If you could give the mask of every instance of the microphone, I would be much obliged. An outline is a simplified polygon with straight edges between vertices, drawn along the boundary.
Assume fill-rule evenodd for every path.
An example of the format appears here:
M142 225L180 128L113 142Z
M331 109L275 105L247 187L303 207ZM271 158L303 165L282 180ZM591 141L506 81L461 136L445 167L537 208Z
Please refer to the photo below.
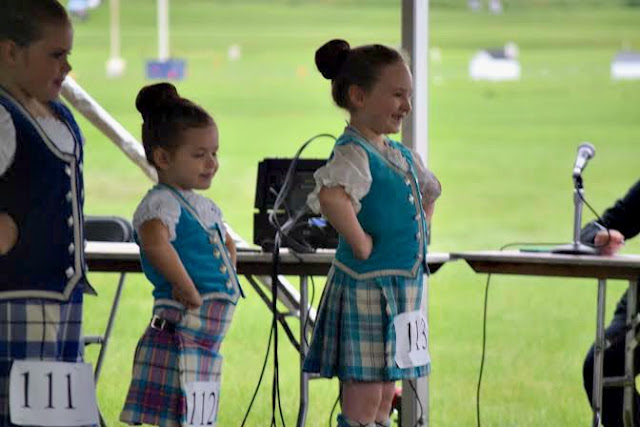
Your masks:
M573 178L577 178L581 177L581 174L590 159L595 156L595 147L591 143L585 142L578 147L578 151L574 166L573 173Z
M584 244L580 242L580 233L582 221L582 204L586 202L583 195L584 192L581 174L588 162L595 154L595 147L590 143L584 142L579 145L573 171L574 193L573 202L574 200L574 215L573 242L569 244L557 246L550 251L554 253L569 254L585 254L592 255L597 253L596 248Z

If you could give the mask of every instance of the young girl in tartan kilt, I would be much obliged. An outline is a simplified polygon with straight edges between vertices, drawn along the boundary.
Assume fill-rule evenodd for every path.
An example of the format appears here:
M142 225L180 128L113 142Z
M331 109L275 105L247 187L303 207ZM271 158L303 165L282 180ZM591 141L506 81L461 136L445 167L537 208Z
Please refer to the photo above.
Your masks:
M224 226L221 211L215 203L194 191L208 189L218 168L218 129L212 117L198 105L179 96L174 86L168 83L161 83L142 88L137 97L136 106L143 118L142 139L147 158L158 172L159 182L145 196L137 208L133 220L136 240L140 246L143 271L153 285L154 306L151 321L139 342L134 357L132 382L119 420L132 425L143 423L162 426L199 425L215 425L220 387L221 365L220 345L229 327L241 291L235 271L236 251L234 243Z
M83 290L90 289L85 274L83 223L83 138L70 110L58 100L62 83L71 68L68 59L72 46L73 30L65 9L56 0L0 0L0 426L12 426L9 411L9 374L15 360L28 361L35 365L43 361L81 362L83 353L82 333L81 329Z
M424 166L418 154L385 136L400 131L403 118L411 111L412 79L409 68L399 51L377 44L351 48L345 40L331 40L317 50L315 59L319 72L332 82L332 95L335 103L349 113L349 124L337 141L327 164L315 172L316 188L309 196L308 203L312 210L322 213L340 234L336 255L323 294L312 340L303 371L327 377L337 376L340 380L342 413L338 415L338 426L390 426L389 416L396 380L425 376L430 370L426 339L426 321L423 315L423 274L427 271L426 258L427 234L435 200L441 192L439 181Z

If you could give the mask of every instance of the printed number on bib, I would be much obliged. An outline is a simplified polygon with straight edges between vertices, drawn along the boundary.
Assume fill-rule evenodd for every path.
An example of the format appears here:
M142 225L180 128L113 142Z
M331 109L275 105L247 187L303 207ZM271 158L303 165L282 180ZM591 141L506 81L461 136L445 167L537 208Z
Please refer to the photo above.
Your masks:
M187 426L215 426L216 424L220 389L220 382L192 382L187 384L186 388L187 400L187 407L186 418Z
M79 426L95 424L99 423L94 383L91 365L82 363L17 360L12 365L10 376L9 402L11 422L17 425L63 426Z
M430 362L430 357L428 351L428 328L426 319L421 310L407 312L396 315L394 319L394 324L396 336L396 363L401 368L408 368L425 365Z

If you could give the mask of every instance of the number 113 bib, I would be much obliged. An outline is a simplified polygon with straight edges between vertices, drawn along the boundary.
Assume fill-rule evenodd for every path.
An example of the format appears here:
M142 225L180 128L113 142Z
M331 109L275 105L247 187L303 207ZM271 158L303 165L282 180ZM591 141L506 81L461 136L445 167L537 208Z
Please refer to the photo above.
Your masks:
M420 309L415 311L402 313L395 316L394 321L394 325L396 336L396 348L395 361L400 368L409 368L426 365L430 362L430 358L428 350L428 325L425 317Z

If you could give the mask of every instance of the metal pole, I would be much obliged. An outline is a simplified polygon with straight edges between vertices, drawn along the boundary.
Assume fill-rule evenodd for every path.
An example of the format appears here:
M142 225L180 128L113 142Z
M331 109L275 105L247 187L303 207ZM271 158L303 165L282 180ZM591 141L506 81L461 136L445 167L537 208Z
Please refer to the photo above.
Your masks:
M308 350L307 345L306 328L306 324L308 312L307 293L307 276L304 275L300 277L300 301L299 305L300 333L300 395L298 417L296 427L303 427L305 426L308 401L308 388L309 374L302 371L304 360Z
M429 387L428 376L420 378L402 381L402 397L401 414L402 426L429 426ZM428 276L424 274L423 303L425 311L425 315L428 321ZM427 339L428 347L430 347L429 336L429 331L427 330L428 337Z
M582 225L582 209L583 205L584 191L581 178L578 176L579 180L574 179L574 188L573 195L574 213L573 236L572 243L558 246L552 249L550 252L566 254L580 254L593 255L597 254L597 250L594 247L586 245L580 242L580 233Z
M119 0L110 0L110 18L111 22L110 29L110 58L120 58L120 38L119 7Z
M428 63L427 59L428 47L428 22L429 0L402 0L402 48L410 57L410 67L413 75L414 95L412 112L404 119L402 127L402 140L405 145L416 150L426 165L428 158Z
M634 406L635 384L634 359L635 349L638 343L636 335L637 298L638 284L638 280L630 280L629 285L627 299L627 325L630 325L626 333L625 346L625 376L623 404L623 419L625 427L634 427Z
M582 187L576 187L574 190L574 222L573 239L573 243L576 248L580 245L580 235L582 220L582 201L583 191Z
M157 20L158 30L158 59L161 61L165 61L169 59L169 0L158 0L157 4L158 22Z
M120 29L120 24L119 20L120 12L120 4L119 0L110 0L110 55L106 65L106 69L107 77L112 78L120 77L124 73L125 65L125 61L121 58Z
M593 385L593 394L592 401L593 413L592 426L597 427L602 425L602 399L603 377L603 362L605 341L604 332L604 324L606 293L606 279L598 279L597 304L597 324L596 337L594 345L594 362Z
M114 324L122 293L125 277L125 273L121 273L119 279L118 286L115 293L111 309L101 345L94 374L94 383L97 385L106 353L112 330Z
M416 150L426 165L428 158L428 66L427 58L428 48L428 22L429 0L402 0L402 46L409 56L414 88L413 108L411 113L405 118L402 128L402 140L405 145ZM402 388L402 412L401 416L403 424L408 426L423 425L428 425L428 377L424 377L414 380L404 380ZM425 314L428 319L427 282L425 275L424 286Z

